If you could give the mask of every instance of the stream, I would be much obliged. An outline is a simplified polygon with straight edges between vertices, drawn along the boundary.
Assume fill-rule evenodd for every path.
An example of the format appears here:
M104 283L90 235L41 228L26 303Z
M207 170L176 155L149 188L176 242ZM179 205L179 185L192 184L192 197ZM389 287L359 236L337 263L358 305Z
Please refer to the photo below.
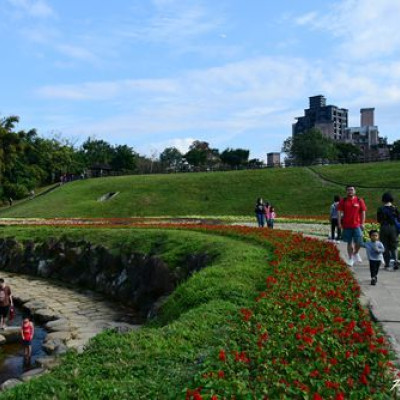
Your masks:
M32 352L31 363L28 367L24 365L23 353L23 349L20 343L5 344L0 346L0 384L9 379L18 378L25 372L31 369L35 368L35 360L39 357L47 356L42 348L42 344L47 332L45 329L40 326L35 324L35 334L32 343ZM22 322L22 310L16 307L16 315L10 326L20 326Z

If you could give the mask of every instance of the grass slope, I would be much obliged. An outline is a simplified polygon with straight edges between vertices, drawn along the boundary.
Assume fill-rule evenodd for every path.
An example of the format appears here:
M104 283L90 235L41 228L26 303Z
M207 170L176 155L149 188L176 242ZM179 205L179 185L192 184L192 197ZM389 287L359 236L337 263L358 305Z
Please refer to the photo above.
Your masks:
M183 254L208 249L212 243L212 250L217 256L213 265L197 273L188 281L182 284L170 298L160 321L152 326L124 335L109 331L97 336L86 351L80 355L73 352L68 353L61 366L52 372L0 395L2 399L148 399L171 399L182 398L181 391L202 366L198 361L217 351L226 342L226 323L227 315L250 304L255 293L262 287L267 269L266 261L270 256L270 247L217 235L175 230L162 231L150 230L114 229L110 230L52 229L54 236L67 233L70 238L83 233L86 238L116 247L115 236L123 237L126 244L132 241L134 250L158 249L160 257L178 261L177 253ZM6 229L7 236L13 235L20 239L28 237L43 238L49 232L49 228L33 229L12 229Z
M205 173L194 173L167 175L149 175L102 178L74 182L66 185L46 195L0 211L0 217L123 217L146 216L235 215L253 215L253 206L256 198L260 196L274 204L279 215L327 215L334 194L344 194L344 185L349 182L357 184L385 187L400 187L400 162L338 166L325 166L314 170L340 184L329 183L308 168L293 168ZM366 199L369 209L368 216L374 218L383 189L360 189L357 193ZM118 196L107 202L97 202L98 198L108 192L120 192ZM400 190L394 190L394 195L400 195Z

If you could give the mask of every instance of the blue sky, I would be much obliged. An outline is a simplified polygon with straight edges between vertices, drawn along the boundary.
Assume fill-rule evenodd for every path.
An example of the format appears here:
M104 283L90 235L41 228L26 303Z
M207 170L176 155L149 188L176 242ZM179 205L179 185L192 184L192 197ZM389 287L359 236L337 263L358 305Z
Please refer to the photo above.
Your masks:
M400 2L396 0L279 0L142 0L138 1L116 0L112 2L64 0L0 0L1 80L0 116L17 115L21 117L20 129L36 128L41 136L60 135L79 144L89 136L106 140L112 144L128 144L140 153L155 156L166 147L175 146L184 152L193 140L204 140L222 151L227 147L251 149L251 157L264 158L267 152L280 150L283 140L291 135L291 125L308 105L308 96L325 94L328 103L349 109L351 126L359 126L359 108L375 106L375 120L381 135L392 141L400 138Z

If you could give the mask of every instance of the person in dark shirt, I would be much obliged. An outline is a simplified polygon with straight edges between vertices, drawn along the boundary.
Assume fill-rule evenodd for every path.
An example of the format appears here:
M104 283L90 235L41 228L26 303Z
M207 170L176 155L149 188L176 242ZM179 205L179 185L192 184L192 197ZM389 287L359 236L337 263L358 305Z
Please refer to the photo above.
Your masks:
M400 217L398 209L393 203L394 199L390 192L385 192L382 196L382 206L377 209L377 219L380 226L380 239L385 248L384 257L384 261L387 268L390 266L390 260L393 260L394 264L394 269L398 269L399 267L397 251L398 247L398 235L394 220L395 218L399 219Z

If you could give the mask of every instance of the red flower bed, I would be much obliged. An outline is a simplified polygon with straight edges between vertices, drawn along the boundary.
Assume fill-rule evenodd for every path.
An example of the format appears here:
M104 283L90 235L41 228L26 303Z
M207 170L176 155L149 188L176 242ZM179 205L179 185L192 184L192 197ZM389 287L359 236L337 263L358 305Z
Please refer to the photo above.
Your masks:
M226 233L255 236L258 240L265 240L274 245L275 260L271 262L273 272L265 277L265 287L263 291L255 293L253 307L239 310L236 317L229 320L230 334L225 347L204 363L204 370L194 378L193 385L187 392L186 399L278 399L282 398L307 399L382 399L389 398L394 369L389 356L388 344L382 333L375 329L366 310L362 308L359 302L360 287L340 258L337 250L334 246L286 232L233 227L207 227L207 229Z

